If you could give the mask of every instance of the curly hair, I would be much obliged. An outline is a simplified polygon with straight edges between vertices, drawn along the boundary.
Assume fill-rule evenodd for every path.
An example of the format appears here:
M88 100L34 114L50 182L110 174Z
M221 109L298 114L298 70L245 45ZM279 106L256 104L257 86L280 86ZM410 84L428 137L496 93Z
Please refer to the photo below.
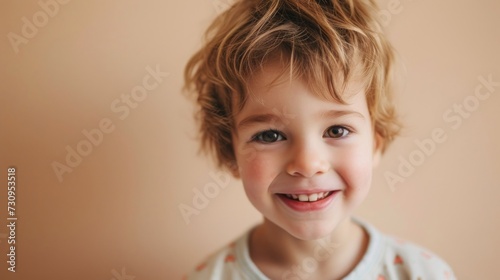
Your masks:
M234 129L234 115L243 108L247 95L249 77L258 70L264 63L279 54L287 59L287 68L293 77L304 79L314 93L326 99L345 103L342 94L348 82L354 78L361 81L365 88L366 96L374 131L381 140L380 148L382 153L399 133L401 126L395 110L393 99L392 69L394 62L394 50L383 34L382 28L377 19L377 7L374 0L318 0L314 1L296 0L239 0L215 19L206 32L206 40L201 48L189 61L185 69L185 90L194 93L197 109L196 118L198 122L202 151L214 154L217 166L231 170L235 169L235 156L232 141L232 134Z

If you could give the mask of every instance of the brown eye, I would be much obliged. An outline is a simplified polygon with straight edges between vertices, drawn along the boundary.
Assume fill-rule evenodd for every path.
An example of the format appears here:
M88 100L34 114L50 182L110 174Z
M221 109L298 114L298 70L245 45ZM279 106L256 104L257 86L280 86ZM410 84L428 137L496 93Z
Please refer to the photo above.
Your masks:
M340 126L333 126L329 128L328 128L326 132L325 133L326 137L335 138L341 138L346 136L349 134L349 130L347 128Z
M264 131L254 136L254 140L264 143L271 143L283 140L284 138L278 131L272 130L266 130L268 131Z

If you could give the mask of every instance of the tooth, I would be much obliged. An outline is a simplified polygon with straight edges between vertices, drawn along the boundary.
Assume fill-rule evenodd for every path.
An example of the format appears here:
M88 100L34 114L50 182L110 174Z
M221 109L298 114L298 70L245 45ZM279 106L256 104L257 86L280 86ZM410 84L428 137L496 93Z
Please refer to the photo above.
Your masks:
M318 199L318 194L314 193L316 194L313 194L309 195L309 201L317 201Z
M291 198L293 197L289 194L287 194L285 195L289 198Z
M320 192L319 194L318 192L318 199L322 199L324 196L324 192Z
M308 196L304 194L300 194L299 197L298 195L299 201L308 201Z
M298 196L294 194L292 194L292 198L294 199L298 199Z

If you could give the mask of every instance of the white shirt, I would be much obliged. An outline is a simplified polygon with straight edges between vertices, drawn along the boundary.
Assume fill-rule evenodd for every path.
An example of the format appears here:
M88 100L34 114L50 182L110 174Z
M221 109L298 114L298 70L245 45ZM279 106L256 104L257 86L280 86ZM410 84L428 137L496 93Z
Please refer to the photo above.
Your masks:
M383 234L371 225L356 218L352 220L357 223L369 234L369 241L367 250L361 260L356 266L343 280L452 280L456 279L452 270L446 262L430 251L413 243ZM193 280L206 279L215 280L268 280L269 278L263 274L253 262L250 257L248 243L250 229L234 242L218 251L198 266L186 279ZM307 274L314 272L316 266L328 252L328 244L321 248L317 248L313 256L307 258L293 270L284 271L281 279L297 280L302 279L309 279Z

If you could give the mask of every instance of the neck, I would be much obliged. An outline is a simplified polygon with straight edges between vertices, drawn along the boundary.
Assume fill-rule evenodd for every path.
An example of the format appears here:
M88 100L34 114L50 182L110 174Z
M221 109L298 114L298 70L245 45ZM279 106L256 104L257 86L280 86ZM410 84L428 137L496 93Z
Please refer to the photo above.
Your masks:
M349 218L339 224L335 230L328 236L315 240L299 240L267 219L253 231L250 240L250 256L260 270L271 278L281 279L287 275L294 275L301 279L313 279L320 278L339 279L347 275L361 259L368 245L368 237L364 230Z

